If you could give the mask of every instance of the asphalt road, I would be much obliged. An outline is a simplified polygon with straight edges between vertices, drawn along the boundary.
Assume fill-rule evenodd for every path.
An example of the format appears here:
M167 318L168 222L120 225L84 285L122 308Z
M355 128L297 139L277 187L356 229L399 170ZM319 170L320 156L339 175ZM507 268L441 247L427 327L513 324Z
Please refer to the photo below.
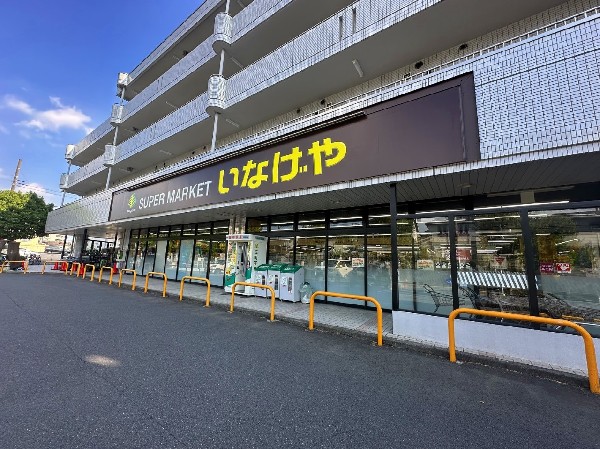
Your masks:
M445 358L394 347L376 347L367 341L303 328L250 315L203 308L200 304L147 294L56 275L1 274L0 279L0 448L257 448L304 447L343 448L550 448L600 448L600 398L581 388L499 368L468 363L453 365Z

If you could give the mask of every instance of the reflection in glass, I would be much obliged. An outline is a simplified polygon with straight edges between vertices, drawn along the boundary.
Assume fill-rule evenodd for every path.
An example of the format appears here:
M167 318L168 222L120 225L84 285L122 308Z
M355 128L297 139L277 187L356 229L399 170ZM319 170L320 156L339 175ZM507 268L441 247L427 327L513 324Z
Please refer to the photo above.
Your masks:
M448 314L452 309L452 301L449 242L449 225L447 217L432 217L419 219L405 218L397 220L398 244L399 280L399 292L400 308L404 310Z
M138 250L137 250L134 268L137 274L141 274L142 272L143 264L145 256L146 250L147 241L144 240L139 242Z
M538 298L540 310L555 318L561 318L581 323L593 336L600 336L600 240L600 212L596 209L580 209L571 211L537 211L529 213L530 224L534 238L536 254L536 268L539 272Z
M223 286L224 282L224 271L225 267L227 243L223 240L212 240L209 269L209 275L208 277L212 285Z
M367 236L367 295L373 297L380 303L383 308L391 309L391 238L390 234L372 234Z
M142 272L138 274L144 275L149 272L153 270L154 263L156 255L157 244L155 239L149 239L147 243L147 247L145 253L143 268Z
M167 240L158 240L156 248L156 254L155 259L154 266L150 271L160 272L164 272L166 257L167 244Z
M458 281L461 301L470 307L500 311L529 314L529 300L520 214L508 213L506 214L482 214L455 218L457 233L456 239L458 270Z
M364 295L365 291L364 283L365 277L364 240L363 235L345 235L341 236L334 236L329 238L329 258L327 261L327 287L329 291L359 295ZM363 303L355 300L339 298L328 298L328 302L334 302L363 305Z
M305 271L305 282L309 282L313 290L325 290L325 248L326 240L324 236L308 237L302 237L298 236L296 240L297 244L296 253L296 264L304 267Z
M194 245L194 240L189 239L187 240L182 240L180 246L180 253L179 257L178 266L177 280L179 280L184 276L191 275L192 260L192 256Z
M135 240L130 240L128 247L127 257L126 268L129 269L133 269L134 267L136 252L138 244L139 243Z
M206 277L208 272L210 237L209 235L205 235L195 241L195 253L193 266L192 273L193 276L202 277Z
M180 240L176 239L171 239L168 243L168 249L165 266L165 272L168 279L176 279L177 273L178 261L180 245Z
M294 237L274 237L269 239L268 256L269 258L268 263L271 264L280 263L293 264Z

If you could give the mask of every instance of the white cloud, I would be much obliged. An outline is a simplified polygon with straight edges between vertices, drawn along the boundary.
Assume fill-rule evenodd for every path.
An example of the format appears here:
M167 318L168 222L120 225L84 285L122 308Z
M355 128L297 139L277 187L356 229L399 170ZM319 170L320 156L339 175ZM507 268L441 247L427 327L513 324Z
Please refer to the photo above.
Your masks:
M30 183L25 183L17 186L16 190L23 193L32 192L36 193L39 196L43 197L46 203L52 203L57 207L60 203L62 194L57 192L49 191L44 187L40 184L34 182Z
M19 125L41 131L51 131L56 132L63 128L87 130L89 129L88 123L91 122L91 118L80 110L73 106L65 106L59 97L49 97L50 103L55 107L47 110L38 110L34 108L27 103L14 96L6 95L4 98L3 105L8 108L18 111L30 117L30 118L19 123Z

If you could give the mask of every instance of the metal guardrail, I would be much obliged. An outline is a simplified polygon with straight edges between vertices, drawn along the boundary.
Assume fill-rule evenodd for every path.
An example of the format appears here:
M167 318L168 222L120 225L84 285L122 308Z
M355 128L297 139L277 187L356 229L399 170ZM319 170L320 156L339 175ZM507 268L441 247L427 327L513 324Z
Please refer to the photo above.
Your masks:
M84 266L84 270L82 275L82 279L85 279L86 274L87 270L88 267L92 267L91 276L90 282L94 280L95 270L95 265L93 264L85 264Z
M71 276L76 265L77 265L76 277L79 277L79 272L81 268L82 264L79 262L73 262L71 266L70 273Z
M102 266L100 269L99 274L98 283L101 283L102 281L103 270L108 269L110 273L108 286L112 284L113 274L113 268L108 266Z
M128 272L133 273L133 282L131 290L135 290L136 280L137 274L135 270L133 269L122 269L120 270L118 286L120 288L122 281L123 273Z
M19 263L23 264L23 273L27 275L28 269L28 262L25 260L16 260L18 261L12 260L6 260L4 261L3 261L0 267L0 273L3 273L4 271L5 266L10 264L11 263Z
M448 317L449 347L449 357L451 362L456 362L455 338L455 328L454 324L456 316L463 314L477 315L519 321L527 321L542 324L548 324L561 327L569 327L575 330L583 337L590 388L591 392L595 394L600 394L600 384L594 344L591 335L581 326L568 320L518 314L466 308L460 308L451 312Z
M316 296L335 297L350 299L356 299L356 300L372 302L376 306L377 312L377 342L378 346L382 346L382 327L383 329L382 320L382 309L380 303L375 298L366 296L357 295L342 293L322 291L316 291L310 296L309 313L309 330L314 330L314 304Z
M145 280L144 293L147 293L148 289L149 277L152 275L159 275L163 277L163 288L162 297L166 297L167 280L167 276L166 273L160 272L148 272L145 277Z
M179 300L182 301L183 297L184 288L184 284L185 280L195 280L202 281L206 282L207 286L207 293L205 305L204 307L210 307L210 299L211 285L209 279L201 277L189 276L185 276L181 279L179 295Z
M270 286L261 284L242 282L235 282L232 286L231 300L229 313L233 313L234 309L235 288L237 285L254 287L255 288L260 288L265 289L270 291L271 295L270 321L274 321L275 311L275 293L274 289Z

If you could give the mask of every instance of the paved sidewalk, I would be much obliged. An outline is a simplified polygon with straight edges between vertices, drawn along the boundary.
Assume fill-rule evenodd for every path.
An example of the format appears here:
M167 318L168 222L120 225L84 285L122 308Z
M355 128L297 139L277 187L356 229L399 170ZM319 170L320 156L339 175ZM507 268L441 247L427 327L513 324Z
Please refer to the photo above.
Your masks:
M329 304L315 303L314 324L315 329L326 329L345 334L376 340L377 334L377 315L375 310L358 307L347 307ZM276 300L275 309L275 319L299 325L308 328L309 305L300 302L294 303L287 301ZM270 298L247 296L236 294L234 302L234 310L269 317L270 313ZM185 283L183 299L197 301L204 305L206 300L207 288L205 283L196 281L189 283ZM231 299L231 293L225 293L223 287L211 287L210 306L229 310ZM392 317L390 312L383 312L383 336L384 342L399 341L398 337L392 334ZM167 281L167 297L175 300L179 299L180 281ZM154 294L162 294L163 280L157 277L149 279L148 290ZM131 288L133 281L133 276L129 274L124 274L121 288ZM136 276L136 290L144 292L145 276ZM46 275L64 275L64 273L50 270L47 266ZM109 274L104 272L102 283L109 283ZM119 275L113 275L113 284L118 284ZM89 282L91 272L88 271L85 282ZM32 272L41 271L41 265L37 271L37 265ZM95 272L95 283L100 273Z

